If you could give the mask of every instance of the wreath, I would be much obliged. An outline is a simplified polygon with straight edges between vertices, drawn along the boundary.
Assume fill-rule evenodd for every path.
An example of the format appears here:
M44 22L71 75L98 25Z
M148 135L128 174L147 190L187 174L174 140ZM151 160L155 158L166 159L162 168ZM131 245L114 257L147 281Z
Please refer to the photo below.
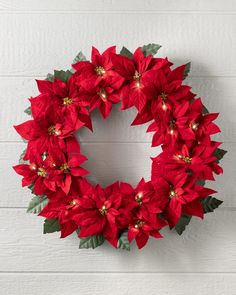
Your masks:
M172 63L166 58L154 57L161 46L153 43L137 48L133 54L124 46L118 55L115 46L108 48L101 55L96 48L92 48L91 61L87 61L80 51L73 63L73 69L65 71L55 71L44 80L36 80L39 92L38 96L29 98L30 106L24 111L31 115L32 119L14 127L27 143L27 147L21 156L19 165L14 166L15 171L23 177L22 186L27 186L34 194L27 211L45 217L44 233L61 232L61 239L76 231L80 239L80 248L94 248L101 245L106 239L113 247L129 250L131 241L135 239L138 248L144 247L150 237L161 238L160 230L166 226L182 234L193 215L203 219L205 213L211 212L223 202L211 196L217 191L205 187L205 180L214 180L214 173L219 175L223 172L219 162L226 152L218 147L221 143L211 140L211 135L221 132L214 122L219 113L209 113L201 99L191 92L191 87L182 83L190 71L190 63L172 69ZM87 159L80 151L80 145L75 136L75 132L85 127L92 131L91 112L98 108L104 120L108 117L113 105L121 102L121 111L133 107L138 110L132 125L138 125L150 122L147 132L153 132L152 143L154 147L161 145L162 152L152 159L151 176L147 182L142 178L135 188L128 183L118 181L104 188L97 184L91 184L85 177L89 172L81 166Z

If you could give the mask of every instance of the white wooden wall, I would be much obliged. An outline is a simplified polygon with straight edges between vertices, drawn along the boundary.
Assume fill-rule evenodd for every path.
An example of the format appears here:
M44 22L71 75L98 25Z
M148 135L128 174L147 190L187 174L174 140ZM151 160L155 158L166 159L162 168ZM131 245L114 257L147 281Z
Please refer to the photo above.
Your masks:
M91 0L0 0L0 175L1 194L0 199L0 294L21 295L56 294L99 294L134 294L183 295L190 293L194 295L232 295L236 294L236 237L235 233L236 213L235 159L236 155L236 46L235 29L236 0L230 0ZM103 50L110 45L126 46L131 49L154 41L163 45L159 55L167 56L177 64L192 61L192 72L188 81L196 92L202 97L211 111L222 111L218 122L224 132L216 138L225 142L224 147L230 151L223 162L225 173L223 177L217 177L217 183L211 186L219 191L218 197L224 200L223 206L214 213L207 216L203 222L195 218L181 238L173 232L164 231L165 236L164 240L153 240L141 251L134 249L129 253L115 250L106 245L95 250L79 250L76 235L60 241L58 233L42 236L42 219L25 213L30 197L29 191L20 188L20 179L10 167L16 163L24 145L12 128L13 124L19 123L28 118L22 111L28 106L27 97L36 94L35 78L41 78L54 69L68 68L75 55L81 49L88 57L92 44ZM90 159L87 165L92 171L92 179L105 185L117 179L127 180L134 184L142 175L148 178L150 166L149 156L157 153L158 149L150 150L150 136L146 135L144 127L128 127L134 116L132 111L120 113L116 107L105 124L96 113L94 117L95 134L91 135L88 131L81 132L80 138L83 143L83 151Z

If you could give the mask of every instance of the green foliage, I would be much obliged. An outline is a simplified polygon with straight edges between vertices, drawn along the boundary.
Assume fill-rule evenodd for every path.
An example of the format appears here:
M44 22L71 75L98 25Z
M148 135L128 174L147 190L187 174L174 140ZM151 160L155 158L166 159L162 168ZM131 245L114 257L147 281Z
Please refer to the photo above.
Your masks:
M186 228L187 225L189 224L192 217L192 216L187 215L183 214L180 218L176 226L175 227L176 232L180 235L181 235Z
M79 248L82 249L86 249L91 248L93 249L103 244L104 242L104 238L101 234L99 235L94 235L84 238L80 238L80 243Z
M203 105L202 113L204 114L208 114L209 112L207 108Z
M86 58L84 54L80 51L76 56L73 61L72 63L74 64L80 61L86 61Z
M32 116L32 112L31 107L30 105L28 108L24 110L24 114L25 113L28 115Z
M58 222L58 219L45 219L44 224L44 229L43 233L45 234L47 233L51 233L55 232L60 231L60 226Z
M199 185L204 186L206 181L202 179L197 179L196 184Z
M26 151L25 149L21 154L19 160L19 164L25 164L29 162L23 159L25 155Z
M222 159L227 152L228 151L218 148L213 152L214 157L215 155L219 162L221 159Z
M54 78L58 79L66 83L72 74L72 72L68 70L66 71L61 70L59 71L55 70L54 73Z
M126 231L124 231L121 235L119 239L117 244L117 248L119 248L125 250L130 251L130 244L128 240L128 232Z
M151 54L154 56L158 51L161 47L161 45L156 44L152 43L150 44L148 44L141 47L141 49L144 55L147 56Z
M132 59L133 55L127 48L123 46L120 52L120 54L130 59Z
M48 81L53 82L54 80L54 75L50 73L48 73L45 80Z
M186 65L184 72L183 79L183 80L186 79L190 71L191 66L191 62L188 62Z
M39 214L42 210L47 204L48 203L48 199L47 197L43 195L44 196L34 196L30 202L27 210L27 213Z
M213 212L214 210L215 209L219 207L223 202L223 201L217 199L211 196L207 196L209 197L204 198L202 201L203 208L205 213Z

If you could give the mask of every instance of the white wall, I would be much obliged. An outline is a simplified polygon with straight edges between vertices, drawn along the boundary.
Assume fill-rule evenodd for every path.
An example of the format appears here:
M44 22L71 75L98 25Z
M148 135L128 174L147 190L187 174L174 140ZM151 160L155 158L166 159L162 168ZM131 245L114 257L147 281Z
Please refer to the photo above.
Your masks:
M0 294L26 295L51 294L100 294L155 294L166 295L199 294L230 295L236 294L236 237L235 233L236 213L235 159L236 155L236 59L235 24L236 0L178 0L69 0L0 0L0 161L0 183L1 187L0 208ZM36 93L35 78L40 78L54 69L68 68L76 53L81 49L88 57L92 44L103 50L110 45L126 46L131 49L150 42L155 42L163 45L159 55L167 56L178 64L192 61L192 72L188 81L202 98L211 111L222 111L218 121L223 132L217 139L224 141L224 147L230 151L222 164L226 173L211 186L219 191L218 197L224 200L224 205L214 213L207 216L203 222L195 218L182 237L164 230L165 238L157 241L153 240L141 251L134 249L129 253L114 250L107 245L93 250L79 250L76 235L60 241L58 234L42 236L42 219L25 213L30 197L29 191L20 188L20 179L10 167L15 164L24 145L11 126L28 118L22 111L29 105L26 98ZM142 175L148 177L150 165L149 156L155 154L158 150L149 150L150 137L145 134L145 127L128 127L134 115L133 111L120 113L116 107L106 124L95 114L94 118L95 132L93 136L84 131L80 137L83 144L83 150L90 158L88 165L93 174L93 180L106 184L118 178L135 183Z

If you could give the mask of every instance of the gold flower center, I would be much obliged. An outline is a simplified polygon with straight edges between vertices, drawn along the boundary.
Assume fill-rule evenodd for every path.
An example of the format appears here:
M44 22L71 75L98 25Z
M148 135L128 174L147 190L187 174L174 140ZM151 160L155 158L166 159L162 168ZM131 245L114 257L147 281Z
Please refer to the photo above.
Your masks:
M177 194L174 190L170 190L169 195L169 196L171 199L177 196Z
M69 167L67 163L63 163L60 167L60 171L61 170L65 173L69 173Z
M168 95L165 93L163 92L160 94L161 98L161 99L163 103L167 100Z
M136 229L141 228L142 228L142 226L146 223L144 221L140 220L138 220L134 226Z
M40 176L45 178L47 175L47 173L44 168L40 167L41 168L38 168L37 174Z
M139 81L141 77L141 74L136 70L134 74L133 78L135 81Z
M63 105L68 106L72 104L73 103L73 99L69 98L70 97L66 97L64 98L63 99Z
M94 69L96 73L98 76L102 76L106 73L105 69L101 66L96 66L98 67L94 67L96 68Z
M48 134L50 135L54 135L56 130L55 126L50 126L48 129Z
M191 163L192 159L192 158L187 156L187 157L180 155L178 155L178 158L189 164Z
M55 128L57 127L53 126L50 126L48 129L48 134L51 135L59 136L61 133L61 131Z
M99 210L99 212L100 212L102 216L106 215L108 210L104 204Z

